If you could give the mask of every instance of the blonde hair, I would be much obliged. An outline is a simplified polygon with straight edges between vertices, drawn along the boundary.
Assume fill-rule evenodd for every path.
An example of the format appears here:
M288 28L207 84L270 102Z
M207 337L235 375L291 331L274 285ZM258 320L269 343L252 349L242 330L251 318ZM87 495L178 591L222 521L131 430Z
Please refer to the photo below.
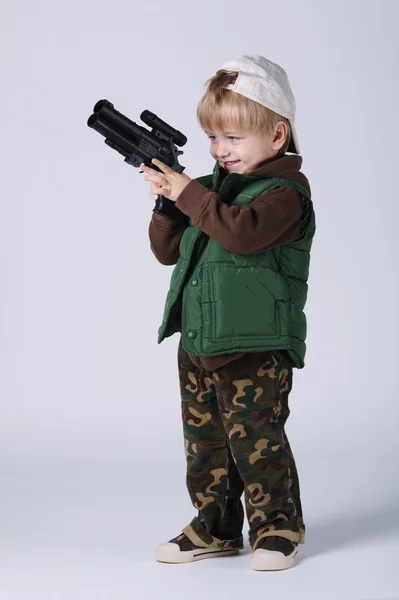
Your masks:
M248 131L252 134L259 134L271 135L277 123L282 120L287 126L287 138L277 154L284 154L290 145L291 137L291 130L289 120L266 107L242 95L226 89L225 86L235 82L238 73L234 71L218 70L215 75L206 82L207 90L197 106L197 119L203 130L214 133L224 133L229 127L242 129Z

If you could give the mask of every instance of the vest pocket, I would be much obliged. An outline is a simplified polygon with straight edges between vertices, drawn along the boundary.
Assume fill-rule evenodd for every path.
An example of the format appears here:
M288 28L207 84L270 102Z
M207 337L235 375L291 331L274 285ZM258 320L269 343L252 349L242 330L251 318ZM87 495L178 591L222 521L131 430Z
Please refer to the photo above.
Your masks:
M204 297L209 300L204 307L204 336L214 341L240 338L240 341L262 339L277 339L280 335L279 308L279 299L284 297L284 284L279 275L269 268L254 265L240 266L220 262L207 264L204 270L204 283L206 287Z

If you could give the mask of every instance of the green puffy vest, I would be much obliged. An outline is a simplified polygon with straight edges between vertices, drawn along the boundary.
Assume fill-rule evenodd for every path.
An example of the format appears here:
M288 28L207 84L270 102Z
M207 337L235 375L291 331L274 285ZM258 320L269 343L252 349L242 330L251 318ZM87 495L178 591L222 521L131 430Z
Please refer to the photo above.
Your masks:
M315 230L315 218L312 201L307 191L301 184L284 178L270 177L257 177L233 173L226 175L218 191L219 167L217 162L213 174L197 178L198 182L211 191L217 191L223 203L240 207L251 202L262 193L283 185L293 186L301 196L303 215L302 235L297 241L271 250L251 255L238 254L225 249L189 221L189 225L184 232L179 247L180 256L171 276L170 288L167 295L162 323L158 331L158 343L178 331L180 314L182 319L182 346L187 353L198 356L213 356L238 352L286 349L296 368L303 368L306 349L306 317L303 310L306 302L310 255L310 251Z

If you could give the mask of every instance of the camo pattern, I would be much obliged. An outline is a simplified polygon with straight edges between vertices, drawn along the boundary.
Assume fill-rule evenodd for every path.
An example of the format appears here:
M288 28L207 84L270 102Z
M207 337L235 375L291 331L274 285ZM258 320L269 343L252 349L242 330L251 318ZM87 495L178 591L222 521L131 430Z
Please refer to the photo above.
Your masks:
M203 522L202 523L198 517L194 517L190 524L183 528L183 532L190 540L194 544L199 547L206 547L225 550L228 549L243 549L243 536L241 535L234 539L221 540L207 532ZM175 540L180 540L179 535Z
M262 537L278 535L298 543L304 543L305 529L302 514L299 483L295 462L284 428L285 423L289 415L288 397L292 387L292 363L285 351L265 351L247 354L213 371L208 371L193 364L179 342L178 357L185 455L187 462L187 486L193 506L199 511L195 522L195 533L204 543L215 546L221 541L228 541L235 545L239 544L242 533L244 514L241 497L244 491L246 513L249 525L249 541L253 550Z

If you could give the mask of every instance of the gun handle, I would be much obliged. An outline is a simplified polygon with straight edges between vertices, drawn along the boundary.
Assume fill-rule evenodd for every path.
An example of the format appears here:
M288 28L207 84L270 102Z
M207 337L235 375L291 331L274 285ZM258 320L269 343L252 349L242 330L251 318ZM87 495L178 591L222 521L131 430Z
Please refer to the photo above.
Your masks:
M169 199L164 197L163 195L159 195L154 208L153 212L170 217L176 221L182 224L189 222L189 217L177 208L174 202Z

